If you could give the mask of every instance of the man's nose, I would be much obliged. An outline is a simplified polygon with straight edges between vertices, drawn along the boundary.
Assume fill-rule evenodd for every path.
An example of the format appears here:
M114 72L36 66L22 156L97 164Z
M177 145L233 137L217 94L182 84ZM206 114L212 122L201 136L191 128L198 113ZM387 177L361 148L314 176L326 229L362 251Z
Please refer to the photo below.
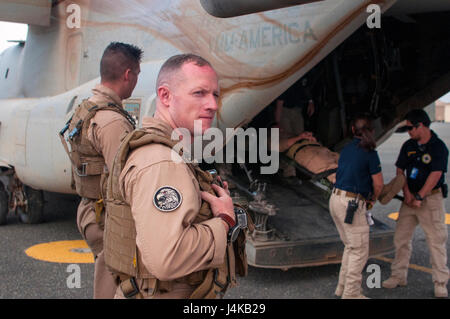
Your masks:
M210 94L208 98L208 100L206 104L206 109L216 112L218 109L218 99L214 94Z

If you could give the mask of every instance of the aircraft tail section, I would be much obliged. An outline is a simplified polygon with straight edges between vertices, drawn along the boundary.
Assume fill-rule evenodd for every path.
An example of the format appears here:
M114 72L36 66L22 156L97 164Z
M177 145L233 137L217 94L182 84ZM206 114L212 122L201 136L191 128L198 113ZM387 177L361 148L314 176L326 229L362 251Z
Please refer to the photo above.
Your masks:
M19 1L9 0L2 0L0 3L0 21L4 21L29 24L33 25L48 26L50 25L50 15L52 4L52 0L23 0Z

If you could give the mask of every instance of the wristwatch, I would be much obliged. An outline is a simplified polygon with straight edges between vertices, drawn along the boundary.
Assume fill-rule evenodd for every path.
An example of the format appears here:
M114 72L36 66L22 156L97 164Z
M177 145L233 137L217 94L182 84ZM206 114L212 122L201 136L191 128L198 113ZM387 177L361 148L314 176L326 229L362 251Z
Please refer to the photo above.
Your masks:
M417 192L414 196L416 200L421 201L423 201L423 197L421 197Z
M219 217L228 224L230 230L232 228L236 225L236 221L232 219L229 215L221 213L217 216Z
M239 207L235 207L234 209L236 222L234 226L229 229L227 237L228 242L234 242L237 238L241 230L247 228L247 217L246 213L243 209Z

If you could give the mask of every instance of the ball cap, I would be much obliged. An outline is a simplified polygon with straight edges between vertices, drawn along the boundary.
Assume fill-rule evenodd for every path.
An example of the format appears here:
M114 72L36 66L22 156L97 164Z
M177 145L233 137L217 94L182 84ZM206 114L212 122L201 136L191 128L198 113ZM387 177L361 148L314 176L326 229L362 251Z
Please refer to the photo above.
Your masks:
M396 129L395 132L398 133L403 133L408 131L408 125L406 124L406 120L404 120L398 124Z
M408 120L413 126L417 126L421 122L423 126L428 127L430 126L431 122L430 118L426 112L422 109L413 109L407 113L405 117L405 121L400 123L396 132L404 132L408 130L408 126L406 126L406 120Z

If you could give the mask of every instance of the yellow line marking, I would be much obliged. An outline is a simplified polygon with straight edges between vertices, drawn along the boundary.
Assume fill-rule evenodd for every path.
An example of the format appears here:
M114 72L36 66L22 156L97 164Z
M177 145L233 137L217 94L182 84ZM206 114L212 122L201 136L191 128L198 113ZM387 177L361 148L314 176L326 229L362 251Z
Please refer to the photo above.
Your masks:
M26 249L25 252L28 256L32 258L49 262L62 263L94 263L94 257L87 244L84 240L71 240L69 241L60 241L38 244Z
M390 214L389 213L388 218L389 218L393 220L397 220L398 218L399 213L398 212L394 212Z
M388 216L390 219L397 220L398 218L399 213L398 212L394 212L388 215ZM445 216L445 224L450 225L450 214L446 213Z
M409 268L420 271L432 274L432 269L418 265L414 264L410 264L409 267ZM373 258L386 262L391 263L395 260L382 256L378 256L380 257L375 257Z
M433 269L414 264L409 264L409 268L420 271L432 274L432 270ZM378 256L380 257L375 257L373 258L386 262L391 263L395 260L382 256ZM398 218L399 213L398 212L394 212L390 214L389 213L388 217L394 220L397 220ZM445 219L445 223L449 225L450 225L450 214L446 213ZM450 279L450 274L449 277Z

